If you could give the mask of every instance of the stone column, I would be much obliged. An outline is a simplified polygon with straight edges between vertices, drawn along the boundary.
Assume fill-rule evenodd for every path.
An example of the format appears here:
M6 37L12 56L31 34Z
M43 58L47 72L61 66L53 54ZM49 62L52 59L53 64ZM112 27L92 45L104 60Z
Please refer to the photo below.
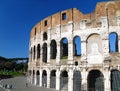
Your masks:
M47 70L47 88L50 88L50 70Z
M73 71L74 70L70 69L68 75L68 79L69 77L68 82L68 91L73 91Z
M88 71L87 73L86 68L82 68L84 69L81 71L81 78L82 78L81 82L82 80L81 84L82 86L81 87L82 91L87 91L87 81Z
M73 39L69 40L68 45L68 64L73 64L73 40L71 40Z
M43 73L41 69L40 71L40 86L42 86L42 73Z
M57 41L57 53L56 60L56 64L59 65L60 63L60 41Z
M61 70L57 69L56 74L56 90L60 90L60 71Z
M111 91L111 87L110 76L111 73L108 69L108 68L103 72L104 76L104 80L105 78L104 82L104 86L105 90L103 91Z

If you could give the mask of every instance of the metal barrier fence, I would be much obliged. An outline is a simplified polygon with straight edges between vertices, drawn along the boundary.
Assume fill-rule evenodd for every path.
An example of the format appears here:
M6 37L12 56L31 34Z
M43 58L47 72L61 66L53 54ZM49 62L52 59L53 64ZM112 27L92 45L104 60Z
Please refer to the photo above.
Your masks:
M43 87L47 87L47 76L43 76L42 79L42 85Z
M56 77L55 76L51 76L50 81L50 88L55 88L56 86Z
M60 80L60 90L63 91L68 91L68 77L61 77Z

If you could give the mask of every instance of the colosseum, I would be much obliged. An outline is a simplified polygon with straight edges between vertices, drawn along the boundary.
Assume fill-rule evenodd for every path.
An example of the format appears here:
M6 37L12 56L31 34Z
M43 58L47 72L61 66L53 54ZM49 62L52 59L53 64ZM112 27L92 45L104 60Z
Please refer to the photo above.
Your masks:
M55 89L59 91L120 91L120 1L111 1L107 2L100 2L96 5L96 9L92 12L88 14L84 14L77 9L78 8L74 8L62 11L45 18L35 25L31 31L30 37L29 48L29 54L28 71L29 75L28 75L30 83L31 83L35 85L42 86L47 88L51 88Z

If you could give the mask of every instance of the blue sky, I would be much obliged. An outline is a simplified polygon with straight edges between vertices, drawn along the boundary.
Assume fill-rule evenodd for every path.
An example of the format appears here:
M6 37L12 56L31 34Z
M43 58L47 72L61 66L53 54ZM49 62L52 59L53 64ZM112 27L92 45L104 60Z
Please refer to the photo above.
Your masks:
M104 1L106 0L0 0L0 56L7 57L7 58L20 57L28 57L29 42L29 38L30 32L33 26L46 17L58 12L64 10L75 7L79 9L84 13L88 13L94 10L96 2Z

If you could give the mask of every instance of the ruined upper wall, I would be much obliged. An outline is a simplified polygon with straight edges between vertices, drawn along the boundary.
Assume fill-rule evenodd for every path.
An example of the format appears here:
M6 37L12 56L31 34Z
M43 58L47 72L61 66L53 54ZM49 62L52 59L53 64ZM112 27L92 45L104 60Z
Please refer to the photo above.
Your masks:
M94 28L99 26L100 24L100 18L104 17L108 17L109 21L109 26L113 26L117 25L116 21L116 17L120 16L120 2L118 1L110 1L108 2L103 2L99 3L96 5L96 9L92 12L88 14L84 14L77 9L75 8L62 11L52 15L53 16L50 16L42 20L37 24L34 26L31 32L31 37L33 37L36 33L40 33L42 31L48 31L46 30L50 27L53 28L57 26L58 25L64 25L69 23L67 22L73 21L75 23L79 21L85 20L87 21L87 25L91 27L89 28ZM66 15L66 19L62 19L62 18L65 13Z

